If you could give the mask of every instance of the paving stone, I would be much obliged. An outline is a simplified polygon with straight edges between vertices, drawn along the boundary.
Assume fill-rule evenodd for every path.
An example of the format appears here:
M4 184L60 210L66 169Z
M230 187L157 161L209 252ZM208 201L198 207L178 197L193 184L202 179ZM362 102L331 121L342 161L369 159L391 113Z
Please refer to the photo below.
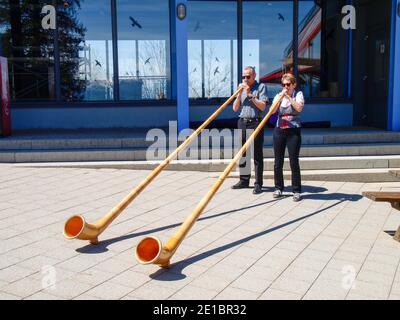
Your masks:
M301 294L291 293L293 292L287 292L270 288L268 290L261 295L258 299L261 300L301 300L302 296Z
M108 282L104 282L106 283L101 284L86 292L84 293L90 296L92 296L97 297L101 299L108 300L115 300L120 299L128 294L133 291L130 287L123 286L119 284Z
M172 300L176 300L174 299L181 300L210 300L214 298L214 297L218 295L218 291L216 291L199 287L191 285L187 285L169 298Z
M228 287L225 289L214 298L217 300L256 300L259 295L260 294L254 292L232 287Z

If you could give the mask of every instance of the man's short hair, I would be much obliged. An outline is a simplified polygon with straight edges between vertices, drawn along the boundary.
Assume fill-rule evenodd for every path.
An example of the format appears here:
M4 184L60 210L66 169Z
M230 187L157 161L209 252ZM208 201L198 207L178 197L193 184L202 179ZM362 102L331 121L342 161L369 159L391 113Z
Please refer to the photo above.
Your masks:
M246 70L252 70L252 73L255 74L256 74L255 67L251 66L247 66L243 69Z

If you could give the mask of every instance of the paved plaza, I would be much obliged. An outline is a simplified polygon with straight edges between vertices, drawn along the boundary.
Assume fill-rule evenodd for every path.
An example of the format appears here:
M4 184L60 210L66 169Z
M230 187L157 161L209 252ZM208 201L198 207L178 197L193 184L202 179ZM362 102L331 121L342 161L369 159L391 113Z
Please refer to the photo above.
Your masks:
M0 299L184 299L215 300L324 299L400 299L400 243L394 241L392 235L400 224L400 214L386 203L375 203L361 196L363 191L400 189L400 182L375 184L304 181L304 200L295 204L289 196L276 201L272 197L272 180L265 181L265 193L256 196L248 189L239 191L229 189L236 179L227 179L204 213L195 224L173 257L171 269L162 269L154 265L140 265L134 257L135 246L144 236L155 235L165 243L174 233L215 181L217 174L211 173L165 171L118 217L100 237L101 243L94 247L86 241L65 239L62 232L65 221L72 215L81 214L90 222L95 222L119 202L147 175L148 171L108 169L51 168L34 168L0 165Z

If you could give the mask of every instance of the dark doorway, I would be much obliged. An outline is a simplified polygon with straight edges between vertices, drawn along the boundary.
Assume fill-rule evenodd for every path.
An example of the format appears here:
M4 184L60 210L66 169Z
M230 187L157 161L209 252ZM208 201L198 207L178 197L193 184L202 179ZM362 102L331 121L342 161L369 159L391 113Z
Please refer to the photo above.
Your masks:
M354 32L353 45L353 83L354 113L354 125L370 126L383 129L387 129L388 104L388 87L390 52L390 34L391 4L390 0L377 1L371 0L357 0L355 4L357 16L357 28Z

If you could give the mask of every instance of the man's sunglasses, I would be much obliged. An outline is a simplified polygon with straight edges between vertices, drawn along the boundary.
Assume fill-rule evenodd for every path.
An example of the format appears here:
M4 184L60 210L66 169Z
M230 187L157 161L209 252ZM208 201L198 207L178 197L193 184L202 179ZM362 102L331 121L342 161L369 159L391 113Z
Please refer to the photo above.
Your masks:
M282 87L289 87L293 84L289 83L284 83L283 82Z
M251 79L251 76L242 76L242 79Z

